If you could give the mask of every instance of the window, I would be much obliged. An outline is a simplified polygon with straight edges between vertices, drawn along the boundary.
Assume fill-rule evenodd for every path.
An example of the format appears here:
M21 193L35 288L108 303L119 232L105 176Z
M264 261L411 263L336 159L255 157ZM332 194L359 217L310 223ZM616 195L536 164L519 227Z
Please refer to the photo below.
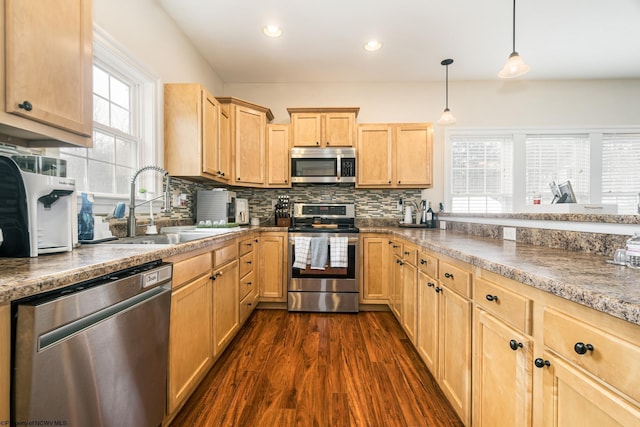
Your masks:
M542 203L547 204L552 202L552 196L549 184L553 181L559 184L569 179L578 203L587 203L590 198L589 188L590 150L588 135L526 135L526 204L532 204L533 195L538 194L542 195Z
M101 200L113 210L113 200L128 200L129 196L131 178L142 165L162 165L162 160L158 155L163 151L157 138L157 95L160 81L149 72L98 28L94 27L93 106L93 148L60 148L60 158L67 160L68 176L76 178L77 192L92 192L97 200ZM161 178L151 174L140 177L139 187L143 187L153 192L156 187L161 189Z
M618 203L618 213L633 214L639 213L638 198L640 191L640 134L604 134L602 145L602 203Z
M512 203L512 176L513 172L512 163L512 139L508 136L453 136L451 140L451 183L450 187L452 212L498 213L511 211Z

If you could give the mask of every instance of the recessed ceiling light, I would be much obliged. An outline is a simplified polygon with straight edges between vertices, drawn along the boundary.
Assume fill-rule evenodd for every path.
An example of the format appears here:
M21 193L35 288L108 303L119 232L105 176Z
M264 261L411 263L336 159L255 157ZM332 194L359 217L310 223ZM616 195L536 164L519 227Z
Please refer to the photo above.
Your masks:
M379 50L382 46L382 44L380 41L376 40L370 40L364 45L364 49L368 51L375 51Z
M276 25L268 25L263 28L263 32L266 36L276 38L276 37L280 37L282 34L282 29Z

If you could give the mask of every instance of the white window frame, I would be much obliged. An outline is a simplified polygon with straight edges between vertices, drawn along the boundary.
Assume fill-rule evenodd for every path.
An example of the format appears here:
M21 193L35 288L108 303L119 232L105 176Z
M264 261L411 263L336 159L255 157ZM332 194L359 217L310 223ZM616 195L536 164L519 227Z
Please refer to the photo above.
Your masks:
M131 123L132 128L138 129L141 143L138 147L136 170L146 165L157 165L162 167L164 163L163 136L163 85L161 79L100 27L94 24L93 29L93 52L95 60L99 65L104 64L109 68L116 70L126 76L132 77L137 81L142 82L137 86L138 94L138 99L132 99L132 106L138 110L135 123ZM94 197L93 210L95 214L111 214L117 202L124 202L128 204L130 196L128 189L126 194L92 193ZM162 194L162 177L158 174L146 173L139 176L137 186L142 187L155 194ZM145 198L139 197L138 203ZM78 199L80 203L80 193Z
M588 134L590 141L590 171L589 186L590 200L584 203L602 204L602 142L604 134L622 134L629 133L636 134L640 132L640 126L612 126L608 127L560 128L470 128L445 128L444 133L444 198L445 208L450 212L452 196L451 191L452 167L451 138L456 135L469 136L489 136L499 134L513 134L513 206L511 212L526 212L526 150L525 143L527 135L535 134L540 135L563 135Z

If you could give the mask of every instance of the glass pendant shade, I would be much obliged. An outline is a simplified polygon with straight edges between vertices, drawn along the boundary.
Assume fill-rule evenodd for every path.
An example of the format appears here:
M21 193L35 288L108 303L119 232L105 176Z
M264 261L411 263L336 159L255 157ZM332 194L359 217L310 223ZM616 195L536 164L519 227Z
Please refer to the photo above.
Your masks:
M448 108L445 108L439 120L438 119L438 124L443 125L450 125L455 123L456 119Z
M506 62L502 70L498 74L499 77L504 79L515 78L521 76L525 74L530 70L530 66L526 64L517 52L513 52L509 57Z

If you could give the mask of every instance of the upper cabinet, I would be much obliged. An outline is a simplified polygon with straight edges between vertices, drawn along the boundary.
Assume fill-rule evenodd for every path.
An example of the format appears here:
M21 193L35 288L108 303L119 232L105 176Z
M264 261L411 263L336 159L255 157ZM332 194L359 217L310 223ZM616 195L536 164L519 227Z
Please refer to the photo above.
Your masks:
M266 162L267 174L265 187L286 188L291 187L290 174L290 126L282 124L267 124L266 149Z
M232 181L233 185L264 186L266 174L265 161L265 153L266 123L274 118L270 109L235 98L227 97L219 97L218 100L221 104L222 110L229 115L231 126L231 142L233 163L235 168Z
M433 131L431 123L418 123L414 124L364 124L358 126L357 151L358 155L357 180L356 187L369 188L417 188L428 187L432 186L433 164Z
M164 91L164 113L165 167L169 175L197 181L212 180L227 184L232 176L230 165L231 158L230 151L230 141L225 132L221 130L221 126L228 126L229 122L220 108L218 101L201 84L166 84Z
M351 107L347 108L287 108L291 117L292 131L292 146L299 147L351 147L355 145L356 135L356 117L359 111L359 107Z
M69 0L61 7L58 2L51 0L0 0L0 20L5 28L0 33L0 56L0 131L3 135L0 141L23 146L62 146L73 145L90 147L93 122L92 115L92 2L88 0Z

